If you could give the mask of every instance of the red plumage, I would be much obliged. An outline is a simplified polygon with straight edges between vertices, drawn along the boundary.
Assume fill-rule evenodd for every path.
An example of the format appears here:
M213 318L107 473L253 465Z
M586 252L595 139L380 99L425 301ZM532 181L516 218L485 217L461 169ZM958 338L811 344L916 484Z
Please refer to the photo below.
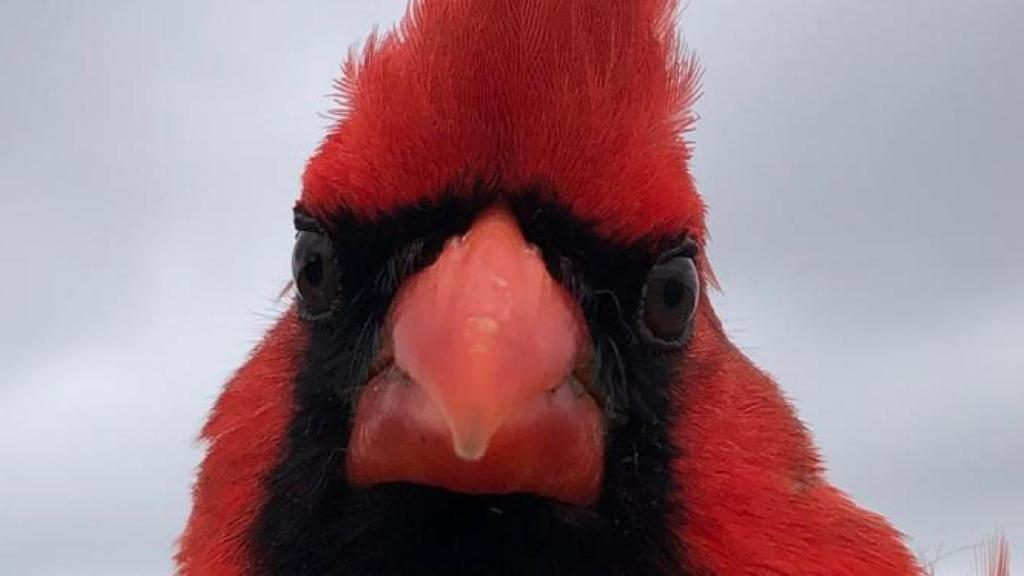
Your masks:
M686 503L687 521L677 532L694 562L710 574L864 574L895 575L920 574L920 570L898 534L881 516L861 509L823 478L821 465L808 433L774 382L728 342L706 301L691 348L694 357L682 374L681 381L701 383L687 388L691 397L681 399L685 412L676 431L678 443L687 456L677 461L676 470Z
M246 546L247 534L264 500L263 482L281 452L286 435L287 423L292 416L292 389L297 369L296 365L304 337L294 311L289 311L267 335L246 363L227 384L202 432L202 438L210 445L194 490L193 510L181 539L177 560L180 574L239 576L250 573L249 552Z
M369 41L362 56L353 56L344 68L340 120L307 165L300 204L312 214L328 216L342 209L371 218L460 188L451 183L494 182L509 191L540 185L603 235L624 241L685 232L704 244L704 207L687 170L689 151L682 134L691 127L699 73L692 60L680 55L673 25L677 7L673 1L496 0L427 0L414 3L397 31ZM698 574L916 574L921 572L896 531L880 516L860 509L826 481L810 437L775 384L728 341L705 293L699 306L689 360L678 378L691 384L676 390L679 414L672 435L684 455L673 465L687 516L674 529L688 561ZM290 390L303 337L294 312L289 312L228 385L203 433L210 446L195 491L195 505L178 557L183 574L245 574L248 567L245 533L262 502L261 483L282 449L291 408Z
M329 214L341 208L370 215L437 196L461 180L495 181L512 190L539 184L555 191L577 216L594 220L602 232L627 240L655 232L686 231L703 239L703 206L687 171L688 150L682 136L694 120L688 108L696 96L697 67L679 53L673 26L674 3L651 1L616 2L455 0L415 2L397 31L382 38L371 38L362 57L349 59L342 82L341 120L310 161L303 182L302 205L316 214Z

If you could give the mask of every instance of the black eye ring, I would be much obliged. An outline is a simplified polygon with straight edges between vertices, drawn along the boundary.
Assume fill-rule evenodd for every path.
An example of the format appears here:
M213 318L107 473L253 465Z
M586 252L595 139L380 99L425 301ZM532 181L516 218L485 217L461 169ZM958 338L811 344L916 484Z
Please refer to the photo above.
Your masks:
M677 349L687 341L692 331L693 321L700 293L700 277L695 263L696 245L688 241L683 247L667 252L652 267L648 274L643 290L641 311L638 324L641 334L651 343L666 349Z
M307 317L315 319L329 315L333 310L338 299L339 286L338 271L333 245L327 236L313 226L303 226L297 234L292 256L292 273L302 311Z

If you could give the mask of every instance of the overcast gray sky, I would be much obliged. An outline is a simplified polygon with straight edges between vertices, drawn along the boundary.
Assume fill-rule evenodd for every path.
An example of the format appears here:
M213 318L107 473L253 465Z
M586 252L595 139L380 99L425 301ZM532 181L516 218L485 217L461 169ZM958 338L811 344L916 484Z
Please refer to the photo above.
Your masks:
M281 308L274 298L289 277L290 213L304 160L323 135L332 84L345 53L375 25L389 26L402 12L405 2L190 2L2 2L0 10L0 363L0 573L25 575L140 575L169 573L173 542L189 510L189 486L201 452L192 441L220 387ZM685 39L706 66L693 169L710 206L711 256L725 291L715 299L731 334L759 364L777 377L815 434L836 483L911 535L913 548L927 557L972 544L1002 527L1020 551L1024 543L1024 264L1022 160L1024 148L1024 3L1014 0L936 1L691 0L682 20ZM940 562L938 574L966 574L972 557L967 551Z

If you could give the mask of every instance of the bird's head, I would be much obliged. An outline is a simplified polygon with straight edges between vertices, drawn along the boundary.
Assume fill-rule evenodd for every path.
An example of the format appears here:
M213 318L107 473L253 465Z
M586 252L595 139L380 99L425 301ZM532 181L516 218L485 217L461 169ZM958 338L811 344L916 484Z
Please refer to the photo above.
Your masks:
M227 387L204 433L211 444L196 491L196 506L179 556L183 567L205 567L220 575L253 568L271 573L656 573L677 571L673 461L679 456L672 434L679 399L698 376L687 377L688 361L719 329L704 290L712 278L704 254L704 209L688 170L689 151L682 135L691 125L697 70L679 51L673 26L675 3L667 0L426 0L414 2L397 31L371 40L345 67L338 121L308 164L293 219L297 232L293 262L296 302Z

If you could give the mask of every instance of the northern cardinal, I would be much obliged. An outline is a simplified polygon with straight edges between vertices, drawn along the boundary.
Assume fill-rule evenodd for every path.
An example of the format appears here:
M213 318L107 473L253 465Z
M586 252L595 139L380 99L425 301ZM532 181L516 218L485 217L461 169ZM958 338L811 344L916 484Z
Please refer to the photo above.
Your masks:
M293 219L297 232L293 263L295 301L224 389L202 434L209 446L194 492L194 507L177 554L179 571L188 575L295 574L774 574L905 575L922 573L897 531L881 517L858 507L825 479L810 436L774 382L729 342L707 296L714 280L705 252L705 208L688 171L689 149L682 135L691 127L699 68L678 50L672 0L415 0L397 31L372 39L345 67L338 121L307 165Z

